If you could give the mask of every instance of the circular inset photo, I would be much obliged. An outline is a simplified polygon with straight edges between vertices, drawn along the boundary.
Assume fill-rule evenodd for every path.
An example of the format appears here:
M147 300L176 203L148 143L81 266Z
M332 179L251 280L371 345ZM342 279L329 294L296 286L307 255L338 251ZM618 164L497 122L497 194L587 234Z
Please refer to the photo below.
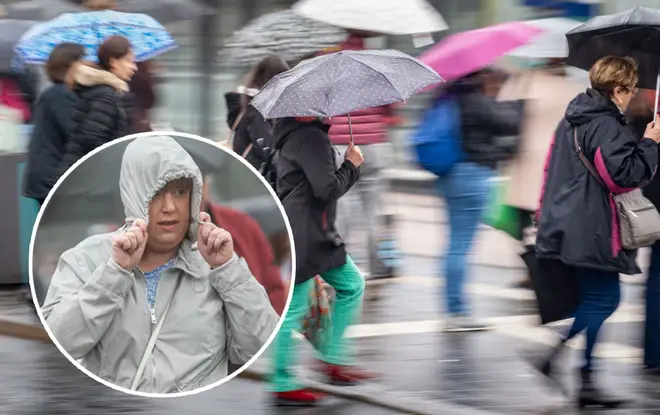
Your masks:
M219 385L249 366L273 340L291 297L288 280L293 273L294 256L290 227L283 209L271 187L256 170L239 157L208 140L190 134L154 132L125 137L98 148L75 164L58 182L46 200L34 226L30 247L30 282L39 317L54 343L71 362L95 380L122 391L143 396L178 396L196 393Z

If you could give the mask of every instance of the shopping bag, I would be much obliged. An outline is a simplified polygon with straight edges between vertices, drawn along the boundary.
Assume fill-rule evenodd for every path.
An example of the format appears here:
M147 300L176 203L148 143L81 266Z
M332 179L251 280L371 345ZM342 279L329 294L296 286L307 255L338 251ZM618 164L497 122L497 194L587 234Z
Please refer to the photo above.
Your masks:
M515 239L522 240L522 230L521 215L518 208L506 205L505 203L506 197L506 193L508 186L508 180L500 179L496 179L492 186L487 207L482 222L487 225L495 229L505 232Z
M332 324L330 312L332 306L333 300L328 291L325 282L317 275L313 280L314 282L313 287L310 291L310 305L309 310L302 323L302 334L318 351L326 343L330 335L332 328Z
M546 259L537 257L533 246L528 246L525 253L521 255L528 269L532 284L537 300L539 314L543 325L573 317L580 303L579 283L573 268L556 259Z

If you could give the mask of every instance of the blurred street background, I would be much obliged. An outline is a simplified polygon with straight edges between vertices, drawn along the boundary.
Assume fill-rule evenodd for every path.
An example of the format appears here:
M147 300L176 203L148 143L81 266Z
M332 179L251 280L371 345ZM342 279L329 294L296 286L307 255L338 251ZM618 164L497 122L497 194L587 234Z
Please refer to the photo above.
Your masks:
M368 279L362 320L349 329L349 336L355 339L359 364L383 374L384 379L340 393L316 408L284 409L271 408L267 382L241 376L214 390L186 398L156 400L133 397L109 389L80 373L50 343L30 340L18 329L0 336L0 414L337 414L577 414L574 402L552 393L521 357L544 354L553 341L548 329L539 327L534 292L518 283L528 277L518 240L483 224L470 259L470 282L465 286L475 313L496 329L481 333L443 333L442 326L444 278L438 274L447 245L448 223L444 203L436 194L433 175L417 167L408 141L428 105L430 93L423 93L395 109L401 121L387 130L389 148L384 157L382 174L391 184L382 197L383 208L394 220L394 235L400 256L395 277ZM224 60L220 52L227 38L260 15L290 8L294 0L203 0L214 12L190 20L164 23L179 47L152 60L159 65L158 106L151 114L153 126L198 134L216 141L225 139L229 131L225 92L234 91L250 68ZM660 413L660 378L642 373L645 276L624 276L624 302L608 322L596 354L604 363L604 385L636 401L630 408L601 412L636 415ZM4 237L0 251L0 329L4 321L30 327L40 326L37 316L17 290L27 279L28 244L38 207L20 195L26 152L0 153L0 183L3 195L0 211L0 234ZM434 43L456 33L509 21L562 17L583 21L598 15L615 13L637 6L660 8L660 0L585 0L581 1L523 0L427 0L445 19L449 29L432 34ZM43 219L47 225L42 229L44 246L53 247L52 253L36 246L36 272L47 277L61 252L90 234L106 231L120 225L106 218L117 217L116 207L101 198L88 206L78 203L70 210L67 197L78 200L85 191L62 196ZM213 172L212 199L254 217L277 250L283 223L274 211L272 198L264 193L264 185L245 171L246 167L218 161L218 170ZM410 35L390 36L369 37L367 48L395 48L417 57L433 45L415 47ZM302 367L312 359L311 348L301 345L300 372L314 386L314 375ZM268 351L246 374L257 379L269 371ZM569 346L574 350L564 358L575 361L584 342L581 337ZM575 391L575 375L567 369L560 376ZM645 272L649 263L648 249L638 255ZM350 239L359 239L364 230L358 230ZM576 70L576 77L584 81L585 74ZM3 0L2 6L20 2ZM241 177L233 181L221 180L227 177Z

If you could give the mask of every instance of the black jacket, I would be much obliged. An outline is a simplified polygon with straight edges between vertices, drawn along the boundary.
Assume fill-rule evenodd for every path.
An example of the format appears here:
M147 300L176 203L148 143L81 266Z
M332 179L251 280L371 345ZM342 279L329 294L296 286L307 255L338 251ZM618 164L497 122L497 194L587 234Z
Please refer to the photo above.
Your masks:
M345 245L335 227L337 200L349 190L357 181L360 175L360 169L347 160L337 169L336 164L336 150L331 143L327 133L330 127L319 121L308 123L298 121L293 118L285 118L278 121L274 128L275 148L280 149L277 159L277 191L289 219L294 237L296 252L296 267L295 284L302 283L317 275L346 264L346 252Z
M77 161L90 152L100 146L126 134L127 130L127 116L123 106L123 95L112 86L104 84L98 84L93 86L78 87L76 93L79 98L72 115L70 127L70 138L67 144L61 167L62 174Z
M228 117L229 127L231 128L241 112L244 104L248 105L247 106L239 123L236 128L232 146L233 151L240 155L244 153L250 144L252 144L252 148L245 158L248 162L258 170L266 160L269 153L265 148L272 148L273 144L272 126L255 108L247 104L250 98L242 94L236 93L227 93L225 96L228 109Z
M23 188L23 195L43 202L59 177L59 169L65 149L65 144L67 140L67 130L75 104L76 96L59 82L46 89L36 103L33 118L34 127L28 151L28 157Z
M588 88L586 93L579 94L568 106L565 117L558 127L547 167L537 238L537 254L542 258L558 259L569 266L600 269L607 271L634 274L641 272L636 263L636 251L622 250L616 210L610 192L616 193L646 185L652 178L658 163L658 146L653 140L637 138L626 125L625 117L611 101L598 92ZM578 156L573 141L573 127L577 128L579 142L586 156L596 168L603 180L610 188L605 190L588 171Z
M461 115L462 144L467 160L494 169L499 162L505 161L513 157L517 146L500 142L499 138L506 136L518 136L520 128L524 105L523 101L509 101L501 102L484 94L481 90L481 83L475 78L467 78L456 83L449 88L449 93L458 97Z

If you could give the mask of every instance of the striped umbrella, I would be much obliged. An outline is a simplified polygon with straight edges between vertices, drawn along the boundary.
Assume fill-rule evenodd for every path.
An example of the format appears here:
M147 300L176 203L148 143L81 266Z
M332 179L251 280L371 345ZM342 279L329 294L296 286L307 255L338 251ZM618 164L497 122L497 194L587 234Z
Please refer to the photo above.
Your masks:
M343 29L296 15L290 9L264 15L254 20L231 36L225 44L225 48L220 52L220 58L227 64L231 66L251 66L257 63L267 55L276 54L287 61L296 60L329 47L335 46L345 40L349 34Z

